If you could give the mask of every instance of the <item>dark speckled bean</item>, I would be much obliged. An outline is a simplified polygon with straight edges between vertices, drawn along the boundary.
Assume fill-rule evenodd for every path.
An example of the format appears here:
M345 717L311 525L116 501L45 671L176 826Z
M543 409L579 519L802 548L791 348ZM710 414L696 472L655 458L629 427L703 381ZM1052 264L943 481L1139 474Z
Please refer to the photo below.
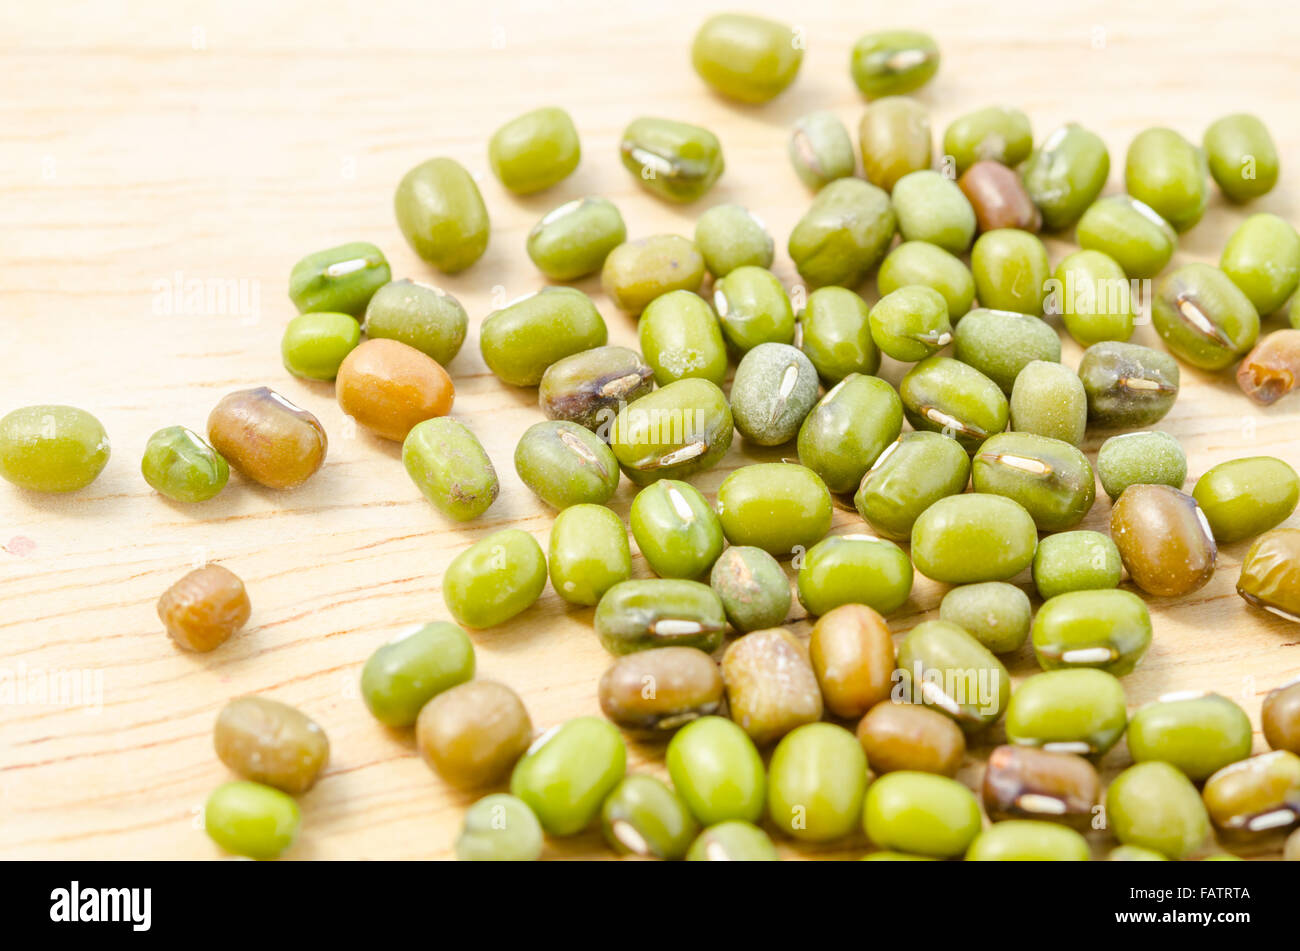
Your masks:
M1104 341L1088 347L1079 364L1078 372L1087 396L1089 422L1097 426L1131 428L1149 426L1164 417L1173 405L1179 391L1180 373L1176 361L1168 354L1139 345L1115 341Z
M629 403L650 392L654 387L653 371L635 350L616 346L604 346L577 353L553 363L544 373L540 383L538 397L541 410L548 419L568 420L595 431L612 419L621 403Z

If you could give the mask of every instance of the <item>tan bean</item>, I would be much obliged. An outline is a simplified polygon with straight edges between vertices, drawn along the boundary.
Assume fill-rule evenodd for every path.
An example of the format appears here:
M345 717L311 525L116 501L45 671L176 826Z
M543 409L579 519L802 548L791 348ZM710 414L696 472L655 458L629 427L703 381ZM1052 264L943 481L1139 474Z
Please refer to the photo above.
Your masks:
M731 717L758 745L774 742L799 725L820 720L823 709L822 697L807 649L799 639L782 627L752 632L733 642L724 653L721 666Z
M182 647L199 652L211 651L222 644L243 627L251 614L251 605L243 583L234 573L219 565L210 564L189 573L172 585L160 598L157 605L157 612L168 634Z
M1239 365L1236 376L1239 387L1253 401L1262 405L1270 405L1300 385L1300 329L1283 329L1268 334L1261 339Z
M1271 748L1300 754L1300 679L1273 689L1265 698L1261 711L1261 723L1265 738Z
M1220 769L1207 779L1203 791L1203 798L1209 815L1215 826L1232 838L1247 839L1262 838L1300 822L1300 756L1285 750L1276 750L1233 763Z
M219 759L228 767L245 778L296 794L304 792L313 786L329 758L329 741L320 726L296 708L267 698L248 696L230 701L219 713L214 732L214 746Z
M426 762L447 781L455 785L469 787L488 784L503 778L529 746L533 732L531 720L520 698L508 687L491 681L471 681L444 691L423 707L416 722L417 745Z

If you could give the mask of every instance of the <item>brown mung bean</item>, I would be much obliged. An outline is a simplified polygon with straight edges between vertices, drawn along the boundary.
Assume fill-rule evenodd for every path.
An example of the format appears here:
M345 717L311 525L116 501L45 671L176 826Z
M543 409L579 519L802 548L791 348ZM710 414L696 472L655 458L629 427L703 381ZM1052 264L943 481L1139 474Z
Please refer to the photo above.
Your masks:
M234 573L219 565L209 564L187 574L170 587L159 599L156 610L169 635L182 647L199 652L211 651L223 643L244 626L251 614L251 605L243 583Z
M346 357L340 367L336 381L336 395L342 411L383 438L400 441L420 422L450 413L454 397L454 386L446 371L433 359L415 348L396 340L381 338L365 341Z
M329 758L329 743L324 731L316 722L294 707L264 697L246 696L229 701L218 716L214 732L214 746L219 759L228 767L246 779L272 786L294 795L304 792L313 786Z
M875 705L857 725L857 736L867 755L869 767L876 773L899 771L921 771L953 777L960 767L966 751L965 735L952 718L920 704L885 701Z
M974 164L961 175L957 183L975 211L977 224L980 232L1009 228L1038 232L1042 224L1041 214L1029 196L1016 172L1002 164L991 160L984 160Z
M491 681L471 681L441 692L422 708L416 723L417 745L426 762L449 783L464 787L480 786L502 779L531 744L533 731L531 720L519 696L507 686Z
M208 421L209 442L238 472L262 485L276 489L293 488L302 484L322 466L327 450L327 437L318 419L267 387L260 387L227 394L210 413Z

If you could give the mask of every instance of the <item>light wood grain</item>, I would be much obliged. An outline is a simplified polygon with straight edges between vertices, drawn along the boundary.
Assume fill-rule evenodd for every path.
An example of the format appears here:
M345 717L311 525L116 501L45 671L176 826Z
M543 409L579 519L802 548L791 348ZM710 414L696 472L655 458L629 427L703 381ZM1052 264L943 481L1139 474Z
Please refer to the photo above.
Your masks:
M920 93L938 134L954 116L992 102L1023 106L1040 136L1067 119L1096 129L1112 147L1111 191L1119 191L1124 148L1142 127L1164 123L1197 140L1213 117L1248 107L1270 124L1284 159L1282 186L1250 207L1298 219L1294 169L1300 158L1295 106L1300 15L1280 8L1233 16L1219 4L910 3L904 17L856 2L748 3L803 28L809 49L797 85L765 108L735 107L708 93L688 65L689 38L706 13L681 0L639 4L532 2L515 4L155 2L6 5L0 12L0 274L0 411L37 401L78 404L99 415L113 438L113 459L97 483L70 498L43 497L0 486L0 665L10 677L59 669L102 679L102 702L93 708L33 702L0 705L0 856L215 858L195 818L208 791L229 777L211 750L212 719L229 697L259 692L299 706L325 726L334 749L329 770L303 801L304 831L290 858L447 858L467 796L448 790L417 758L410 735L378 726L357 697L362 662L400 627L445 616L438 585L446 563L469 543L509 524L545 540L552 517L517 480L510 461L517 436L539 417L533 391L505 387L488 373L477 351L477 324L496 304L542 285L522 249L526 231L545 210L576 196L601 193L620 205L632 235L690 231L701 210L727 200L751 206L783 242L810 199L784 158L789 123L812 108L831 108L854 127L862 105L847 75L848 48L859 33L884 26L918 26L936 35L945 56L939 77ZM501 474L502 498L477 524L454 526L424 503L400 467L398 447L347 426L328 386L291 379L278 360L289 268L300 255L352 239L379 243L399 275L438 281L471 312L470 339L450 366L458 391L454 414L478 431ZM267 492L236 477L218 500L191 507L168 504L144 484L137 465L148 434L168 424L202 425L224 392L266 383L319 415L331 438L325 468L298 492ZM1212 688L1239 700L1255 720L1265 690L1300 673L1300 628L1247 609L1233 591L1244 543L1223 548L1215 580L1187 600L1152 600L1156 640L1141 668L1124 681L1133 707L1171 689ZM474 635L481 674L515 686L539 727L597 710L594 683L609 661L590 630L591 611L568 608L552 591L513 623ZM452 155L477 175L494 223L490 249L474 268L451 279L434 274L404 245L391 215L392 190L404 170L433 155ZM1227 380L1185 369L1183 394L1162 427L1187 446L1191 480L1223 459L1266 452L1300 465L1300 408L1290 400L1260 411ZM724 141L728 171L696 206L670 207L642 192L616 161L617 134L644 112L699 122ZM572 178L538 197L507 195L487 170L485 143L496 126L522 111L551 102L570 109L583 136L584 160ZM245 578L255 609L247 631L211 656L181 654L160 630L153 604L169 584L203 559L218 560ZM167 312L157 297L180 281L245 282L249 306ZM1215 196L1203 222L1183 239L1175 261L1214 260L1243 213ZM933 613L943 588L919 578L912 599L891 621L900 633ZM749 452L739 442L722 465L697 480L708 494L737 466L781 452ZM588 281L616 342L634 343L634 326ZM602 854L597 834L547 846L551 855ZM635 745L632 765L660 771L661 748ZM1105 529L1109 507L1102 497L1083 525ZM1036 669L1027 651L1010 661L1017 678ZM788 285L797 278L783 249L774 268ZM633 491L625 481L613 506L624 517ZM860 523L847 509L836 513L837 531ZM1105 761L1112 771L1126 761L1121 747ZM1080 350L1067 340L1064 361L1074 366ZM860 840L829 854L857 856ZM1054 262L1070 246L1049 241Z

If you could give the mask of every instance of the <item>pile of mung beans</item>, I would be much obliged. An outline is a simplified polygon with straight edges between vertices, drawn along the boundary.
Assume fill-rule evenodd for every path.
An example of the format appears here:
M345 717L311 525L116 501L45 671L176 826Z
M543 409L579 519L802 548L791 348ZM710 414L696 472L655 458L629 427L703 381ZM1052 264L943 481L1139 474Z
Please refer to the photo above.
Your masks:
M907 95L936 75L940 50L924 33L894 30L863 36L852 49L850 76L868 102L854 143L836 115L818 111L795 122L786 147L796 174L815 195L786 245L809 294L800 311L771 269L775 242L755 214L729 203L705 211L690 238L666 233L631 240L617 206L594 195L548 211L528 235L525 251L544 277L560 283L599 273L604 292L637 325L639 351L608 344L606 321L586 293L557 285L491 312L479 326L482 358L506 387L536 387L542 416L514 449L519 478L555 514L547 551L517 528L490 533L452 559L441 586L450 620L421 625L378 649L363 666L360 695L378 722L413 732L421 755L445 783L487 794L468 809L455 850L463 860L538 859L546 837L575 836L597 823L615 852L664 859L777 859L770 834L827 844L865 831L872 859L1089 860L1088 832L1113 836L1116 861L1203 858L1219 845L1274 843L1300 858L1300 681L1273 689L1260 711L1269 752L1253 756L1251 719L1222 694L1171 694L1130 713L1121 679L1141 663L1154 635L1145 599L1189 597L1215 574L1218 546L1252 539L1236 585L1246 607L1300 623L1300 529L1278 528L1298 506L1300 478L1284 460L1260 455L1215 465L1184 492L1188 461L1176 437L1153 428L1176 402L1181 364L1235 375L1245 397L1266 406L1296 388L1300 366L1300 235L1277 215L1253 214L1229 238L1218 267L1194 262L1164 273L1180 237L1203 217L1213 181L1229 202L1245 203L1274 187L1279 158L1265 125L1244 113L1215 120L1199 148L1169 128L1142 131L1127 151L1124 194L1104 196L1110 153L1097 134L1071 123L1037 141L1023 111L990 105L951 123L936 161L927 111ZM402 464L428 502L457 522L478 519L498 498L497 471L469 424L450 418L455 385L445 369L466 339L467 311L442 289L393 277L380 249L357 242L305 256L291 271L283 364L295 377L332 381L342 411L382 438L402 442ZM209 836L233 854L274 859L293 844L301 819L294 795L310 788L329 759L325 731L302 712L265 697L238 697L222 709L215 727L216 754L240 778L213 791L204 812ZM147 483L169 499L195 504L221 493L232 468L259 485L290 490L323 465L327 435L315 417L264 386L225 396L200 434L172 425L150 438L141 466ZM510 686L476 678L472 631L502 624L531 608L549 583L565 602L594 608L594 632L613 660L595 687L603 717L582 716L540 732ZM396 187L396 222L418 256L446 274L470 268L488 246L489 215L472 176L442 156L413 167ZM27 489L64 493L89 485L108 461L108 439L95 417L71 406L19 408L0 421L0 475ZM795 81L804 49L790 27L752 16L722 13L698 29L691 62L715 93L761 105ZM625 128L621 160L641 187L671 203L700 200L725 171L721 143L711 131L673 118L638 117ZM502 125L487 147L493 173L517 195L551 188L580 164L580 135L565 110L544 107ZM212 563L180 579L157 604L165 629L183 649L213 651L249 620L250 600L239 577ZM708 498L688 480L721 461L738 432L748 445L790 448L798 461L742 465ZM887 618L909 599L915 571L949 586L937 614L896 641ZM670 782L628 771L624 735L663 739ZM1142 296L1133 283L1155 279L1150 316L1169 353L1130 343ZM978 791L955 779L967 750L998 729ZM1041 669L1014 689L1001 657L1029 643ZM1073 229L1080 249L1052 267L1038 232ZM1123 739L1134 763L1105 788L1095 762ZM1111 503L1110 534L1075 528L1095 504L1097 480ZM1064 365L1052 316L1085 349L1076 373ZM637 487L627 525L607 506L625 475ZM860 529L830 536L835 500L861 515ZM912 366L896 388L877 375L883 355ZM806 638L787 628L795 598L813 622ZM655 577L633 579L628 530ZM1078 447L1097 430L1108 433L1092 463ZM1290 329L1260 330L1290 299ZM1040 606L1009 581L1028 569ZM871 306L856 291L873 273L881 298Z

